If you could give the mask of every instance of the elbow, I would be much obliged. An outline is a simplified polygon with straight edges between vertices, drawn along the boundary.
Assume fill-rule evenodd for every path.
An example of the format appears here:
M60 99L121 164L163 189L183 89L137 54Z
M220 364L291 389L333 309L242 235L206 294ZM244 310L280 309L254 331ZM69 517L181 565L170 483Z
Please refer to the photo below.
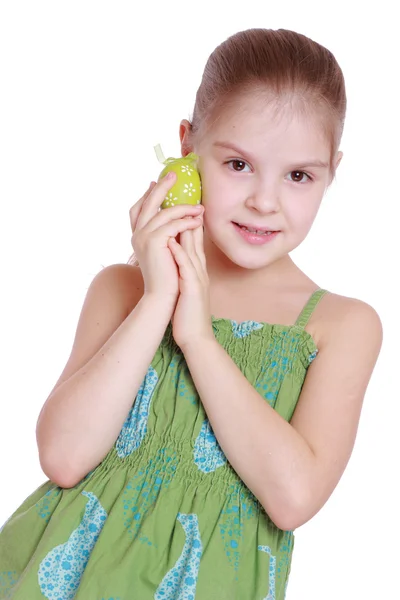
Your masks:
M50 460L39 453L39 461L43 472L48 478L51 481L61 488L66 489L73 488L82 479L75 474L75 476L68 467L54 460Z
M61 448L56 447L40 435L37 427L36 436L39 458L39 462L42 470L46 477L60 488L67 489L75 487L82 479L84 475L76 469L66 454Z
M286 510L288 511L276 511L276 514L269 513L269 516L276 527L284 531L293 531L308 521L310 517L306 519L304 513L291 509Z
M308 494L296 494L292 493L285 498L276 499L274 503L271 503L271 499L261 503L265 511L273 523L280 529L286 531L293 531L310 520L317 511L313 510L315 506Z
M39 460L42 471L48 478L51 481L61 488L67 489L75 487L83 478L84 474L78 472L76 468L73 468L71 461L67 460L64 453L60 455L52 448L45 448L40 444L38 442Z

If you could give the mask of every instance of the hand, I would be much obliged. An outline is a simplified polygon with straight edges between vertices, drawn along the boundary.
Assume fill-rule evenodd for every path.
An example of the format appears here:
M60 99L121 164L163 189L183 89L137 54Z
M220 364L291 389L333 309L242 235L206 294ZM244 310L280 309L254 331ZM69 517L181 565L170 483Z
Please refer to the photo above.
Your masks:
M187 230L198 228L202 223L201 219L193 218L201 214L203 210L202 206L183 205L171 207L161 210L160 207L168 191L174 184L176 177L175 172L168 175L157 184L152 182L149 188L142 198L130 209L130 216L132 232L132 246L140 265L144 281L144 293L149 294L156 294L164 297L171 296L177 298L179 293L178 268L168 245L170 239Z
M193 230L180 233L180 244L172 237L168 243L179 270L179 295L172 321L173 334L175 341L184 353L189 344L196 344L199 340L210 339L215 341L210 310L209 293L209 281L207 272L203 241L203 227L199 227Z

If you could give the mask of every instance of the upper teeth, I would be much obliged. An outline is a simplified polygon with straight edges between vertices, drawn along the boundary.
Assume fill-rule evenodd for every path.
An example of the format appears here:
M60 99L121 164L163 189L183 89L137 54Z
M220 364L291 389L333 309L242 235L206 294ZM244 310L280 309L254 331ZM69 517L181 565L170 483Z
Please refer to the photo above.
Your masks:
M242 225L240 225L241 228L248 231L252 233L261 234L268 234L268 235L272 233L271 231L259 230L255 230L257 229L247 227Z

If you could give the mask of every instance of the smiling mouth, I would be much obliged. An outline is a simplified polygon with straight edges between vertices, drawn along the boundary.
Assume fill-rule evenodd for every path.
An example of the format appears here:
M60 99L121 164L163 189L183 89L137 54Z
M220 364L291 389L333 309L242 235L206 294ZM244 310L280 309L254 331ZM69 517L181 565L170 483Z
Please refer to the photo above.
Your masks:
M235 222L233 222L236 226L250 233L252 233L258 235L270 235L277 232L277 230L270 229L266 228L262 228L258 229L254 227L243 225L239 223Z

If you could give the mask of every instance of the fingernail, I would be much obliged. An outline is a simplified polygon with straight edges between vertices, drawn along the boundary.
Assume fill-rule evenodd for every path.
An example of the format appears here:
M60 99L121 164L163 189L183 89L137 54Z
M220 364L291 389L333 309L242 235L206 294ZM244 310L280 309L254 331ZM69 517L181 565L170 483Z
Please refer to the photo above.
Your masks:
M168 172L165 178L165 179L169 180L174 178L175 174L173 171L169 171L171 172Z

